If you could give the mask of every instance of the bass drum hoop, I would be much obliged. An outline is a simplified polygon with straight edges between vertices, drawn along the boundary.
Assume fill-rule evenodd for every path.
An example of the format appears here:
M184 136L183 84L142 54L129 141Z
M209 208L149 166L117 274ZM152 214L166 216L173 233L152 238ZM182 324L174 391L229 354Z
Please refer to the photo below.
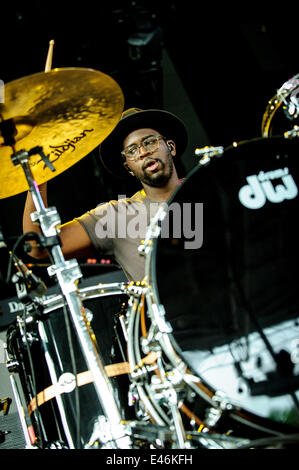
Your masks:
M146 293L146 301L151 320L159 330L159 342L163 351L169 360L172 366L176 368L182 375L183 381L194 391L213 407L218 408L225 408L229 411L230 417L248 427L255 429L263 435L269 435L278 436L284 433L296 432L291 426L265 418L254 413L241 406L230 403L230 397L215 389L209 384L193 370L191 365L188 365L182 357L182 351L172 333L173 331L172 326L165 319L165 308L160 300L155 270L156 266L157 246L161 230L161 225L166 214L165 207L157 213L148 228L147 238L150 240L148 244L149 248L144 250L146 259L145 266L145 278L147 286ZM180 190L193 174L204 169L204 165L194 168L189 172L186 178L176 189L167 203L168 207ZM257 138L250 141L245 141L238 143L244 145L269 139L261 138ZM276 136L271 139L279 142L287 140L281 136ZM235 144L224 149L222 156L228 151L234 148Z

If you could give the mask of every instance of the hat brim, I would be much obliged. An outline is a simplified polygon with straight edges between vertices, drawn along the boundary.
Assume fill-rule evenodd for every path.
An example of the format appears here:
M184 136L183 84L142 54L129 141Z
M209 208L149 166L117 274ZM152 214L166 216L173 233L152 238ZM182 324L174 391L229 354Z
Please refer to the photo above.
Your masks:
M115 176L120 178L124 178L128 176L128 172L123 165L123 160L121 156L122 145L125 138L132 132L141 128L150 128L156 130L167 139L174 141L176 146L176 156L180 157L186 149L188 138L186 129L182 121L175 115L167 111L155 109L149 109L139 111L122 118L112 132L103 142L100 147L100 158L105 168Z

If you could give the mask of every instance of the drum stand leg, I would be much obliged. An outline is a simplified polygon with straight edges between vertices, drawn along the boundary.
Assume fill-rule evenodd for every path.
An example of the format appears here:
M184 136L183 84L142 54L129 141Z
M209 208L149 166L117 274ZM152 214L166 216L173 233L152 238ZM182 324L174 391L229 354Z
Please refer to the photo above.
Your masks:
M28 428L25 417L25 414L19 390L18 389L17 384L12 373L10 373L9 377L14 397L21 426L22 430L24 436L26 449L35 449L36 447L32 444L28 430ZM7 369L13 373L14 368L14 364L11 364L7 351L5 344L5 351L7 358Z
M187 448L186 445L186 439L185 430L182 421L180 413L178 407L177 395L174 389L170 390L169 399L170 410L172 414L173 421L178 442L178 448L181 449Z
M171 381L166 374L161 360L157 358L157 366L159 373L160 388L158 392L159 398L156 395L157 389L153 388L151 383L143 383L142 374L147 374L147 371L139 367L142 361L139 338L139 324L142 306L140 299L143 293L143 289L134 285L127 288L131 294L131 300L129 304L127 330L126 334L128 346L127 350L128 354L128 360L132 371L131 376L132 383L135 384L140 400L151 417L158 426L171 428L172 435L172 439L178 449L189 449L189 442L186 441L186 434L178 404L178 395ZM156 324L148 334L149 336L143 343L144 348L143 353L157 352L157 345L155 338L158 332ZM169 417L164 411L161 406L162 401L169 413ZM163 351L158 347L159 354ZM155 344L151 345L152 340Z
M65 261L59 241L59 231L58 227L61 223L60 218L55 207L46 208L41 197L37 184L33 177L29 163L29 156L35 153L40 153L46 165L53 169L52 165L39 147L28 152L22 151L15 153L11 157L14 165L21 165L26 177L36 210L31 216L33 222L38 222L42 233L43 247L50 249L54 263L48 270L50 275L56 275L61 291L66 301L82 351L88 366L93 376L95 389L104 412L109 422L111 433L111 441L114 442L117 448L131 448L131 440L125 433L124 425L122 424L120 412L114 399L112 388L97 349L91 337L91 331L84 318L84 308L78 293L77 283L82 274L76 259Z

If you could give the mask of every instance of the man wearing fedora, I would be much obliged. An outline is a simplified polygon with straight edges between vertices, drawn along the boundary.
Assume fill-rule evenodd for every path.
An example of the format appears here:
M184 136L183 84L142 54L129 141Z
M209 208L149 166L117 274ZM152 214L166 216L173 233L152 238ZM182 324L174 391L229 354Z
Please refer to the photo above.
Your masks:
M129 280L140 281L144 276L144 258L139 255L138 247L145 235L145 230L161 204L166 203L181 182L172 158L182 156L187 144L187 133L184 125L180 119L167 111L154 109L144 110L132 108L123 113L121 120L110 135L105 139L100 148L100 156L105 167L116 176L122 176L130 174L138 179L142 185L142 189L129 198L123 196L116 201L111 201L102 204L79 217L61 226L60 237L65 258L94 256L95 250L102 255L113 256L122 268ZM28 194L24 211L23 224L24 232L39 230L31 221L30 215L35 209L30 193ZM43 258L48 255L37 248L33 248L29 255L38 258ZM46 206L47 202L47 188L46 183L40 186L40 191Z

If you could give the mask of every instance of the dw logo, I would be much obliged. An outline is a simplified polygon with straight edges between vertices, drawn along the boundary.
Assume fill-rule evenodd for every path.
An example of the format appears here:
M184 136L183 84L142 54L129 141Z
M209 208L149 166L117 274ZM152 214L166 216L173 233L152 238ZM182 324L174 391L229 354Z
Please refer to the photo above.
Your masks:
M285 168L266 172L260 171L258 175L253 175L246 177L247 182L248 184L242 187L239 192L239 200L244 206L250 209L258 209L264 206L267 200L273 203L279 203L286 199L292 199L296 197L298 193L298 189L292 176L289 172L289 170L286 166ZM274 186L271 180L277 179L281 178L283 184L278 184Z

